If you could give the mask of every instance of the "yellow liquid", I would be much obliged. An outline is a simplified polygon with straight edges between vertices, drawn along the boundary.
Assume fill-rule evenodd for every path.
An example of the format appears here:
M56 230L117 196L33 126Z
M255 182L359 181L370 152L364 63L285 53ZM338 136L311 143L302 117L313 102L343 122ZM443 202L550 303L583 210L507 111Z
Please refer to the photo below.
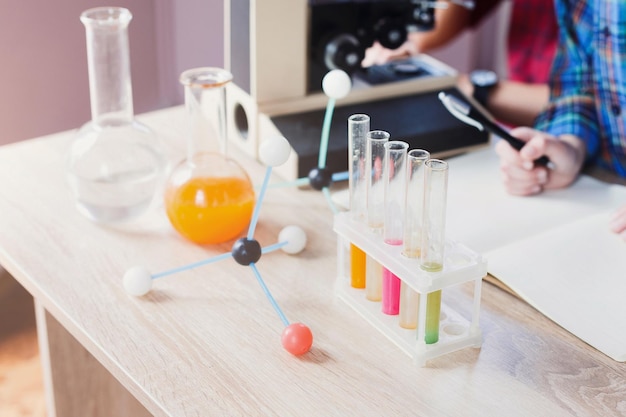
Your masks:
M420 258L421 254L421 250L418 248L419 249L415 249L403 250L402 254L407 257L410 258Z
M213 244L225 242L239 236L249 224L254 209L255 197L253 187L247 179L235 177L198 177L191 179L180 186L167 188L165 195L165 206L168 217L172 225L180 234L194 243L203 244Z
M373 302L378 302L382 301L382 286L383 266L369 255L366 255L366 299Z
M409 287L406 283L402 282L400 292L400 302L399 323L400 327L408 329L416 329L418 324L418 319L420 295L415 291Z

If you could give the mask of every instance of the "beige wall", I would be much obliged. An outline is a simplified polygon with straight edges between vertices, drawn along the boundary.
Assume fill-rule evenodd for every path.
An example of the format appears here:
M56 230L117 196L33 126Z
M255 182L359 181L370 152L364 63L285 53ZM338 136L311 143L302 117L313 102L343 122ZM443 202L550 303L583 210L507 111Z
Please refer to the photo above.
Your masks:
M28 0L0 0L0 144L7 143L61 130L73 128L89 120L90 114L84 25L79 20L80 13L87 8L98 6L103 3L92 0L79 1L75 0L38 1ZM132 74L136 110L143 111L153 108L158 99L159 91L154 88L154 82L157 78L156 46L152 38L155 31L153 0L126 0L119 3L130 9L135 15L130 27Z
M94 0L60 0L46 1L24 0L0 0L0 145L59 131L78 127L90 119L89 93L84 25L78 20L82 10L108 4ZM222 0L120 0L110 4L126 7L134 14L129 29L133 93L135 114L182 103L182 88L178 83L178 74L183 70L194 66L211 65L221 66L223 61L222 34Z

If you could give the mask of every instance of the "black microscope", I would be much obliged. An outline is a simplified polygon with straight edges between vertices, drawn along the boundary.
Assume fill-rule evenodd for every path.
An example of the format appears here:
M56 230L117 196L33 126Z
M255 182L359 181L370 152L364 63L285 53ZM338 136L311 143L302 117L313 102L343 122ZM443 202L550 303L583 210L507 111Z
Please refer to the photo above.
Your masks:
M364 68L362 63L366 50L376 41L386 48L395 49L405 42L410 31L426 31L435 28L435 8L448 6L449 1L394 0L237 0L230 0L230 24L226 34L230 39L226 62L230 62L240 92L232 95L231 108L237 117L236 130L247 134L244 146L252 147L249 139L262 141L263 135L282 134L291 144L296 158L282 174L288 178L304 178L311 169L317 166L320 138L327 98L322 91L322 79L331 70L340 69L351 75L352 87L350 94L337 102L330 130L326 168L334 172L347 171L347 119L351 114L364 113L371 117L371 128L389 131L393 140L404 140L413 148L428 149L434 156L443 157L485 146L489 143L488 135L464 124L450 115L437 98L438 91L456 92L456 70L426 54ZM472 7L471 0L451 0L467 7ZM246 21L249 25L247 35L241 35ZM270 15L276 18L272 23L268 20Z

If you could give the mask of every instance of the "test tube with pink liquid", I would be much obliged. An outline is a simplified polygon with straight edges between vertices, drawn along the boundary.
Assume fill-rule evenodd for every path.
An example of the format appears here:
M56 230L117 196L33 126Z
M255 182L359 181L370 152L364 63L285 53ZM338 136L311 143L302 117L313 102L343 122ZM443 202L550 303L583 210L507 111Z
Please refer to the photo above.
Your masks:
M403 223L405 207L406 189L406 166L408 145L405 141L388 141L384 146L385 152L383 167L384 197L384 215L383 238L384 243L390 245L402 245L403 239ZM398 315L400 306L400 291L401 279L384 267L382 281L382 312L389 315Z

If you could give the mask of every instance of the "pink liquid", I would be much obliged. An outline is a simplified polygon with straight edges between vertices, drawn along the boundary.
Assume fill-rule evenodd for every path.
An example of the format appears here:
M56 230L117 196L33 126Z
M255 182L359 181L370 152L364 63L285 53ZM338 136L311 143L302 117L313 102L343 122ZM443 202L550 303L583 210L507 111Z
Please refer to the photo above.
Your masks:
M387 269L383 267L382 290L382 313L389 315L395 315L399 314L400 296L400 290L401 280L394 274Z
M399 239L386 239L385 238L384 243L395 246L403 244L403 240Z

